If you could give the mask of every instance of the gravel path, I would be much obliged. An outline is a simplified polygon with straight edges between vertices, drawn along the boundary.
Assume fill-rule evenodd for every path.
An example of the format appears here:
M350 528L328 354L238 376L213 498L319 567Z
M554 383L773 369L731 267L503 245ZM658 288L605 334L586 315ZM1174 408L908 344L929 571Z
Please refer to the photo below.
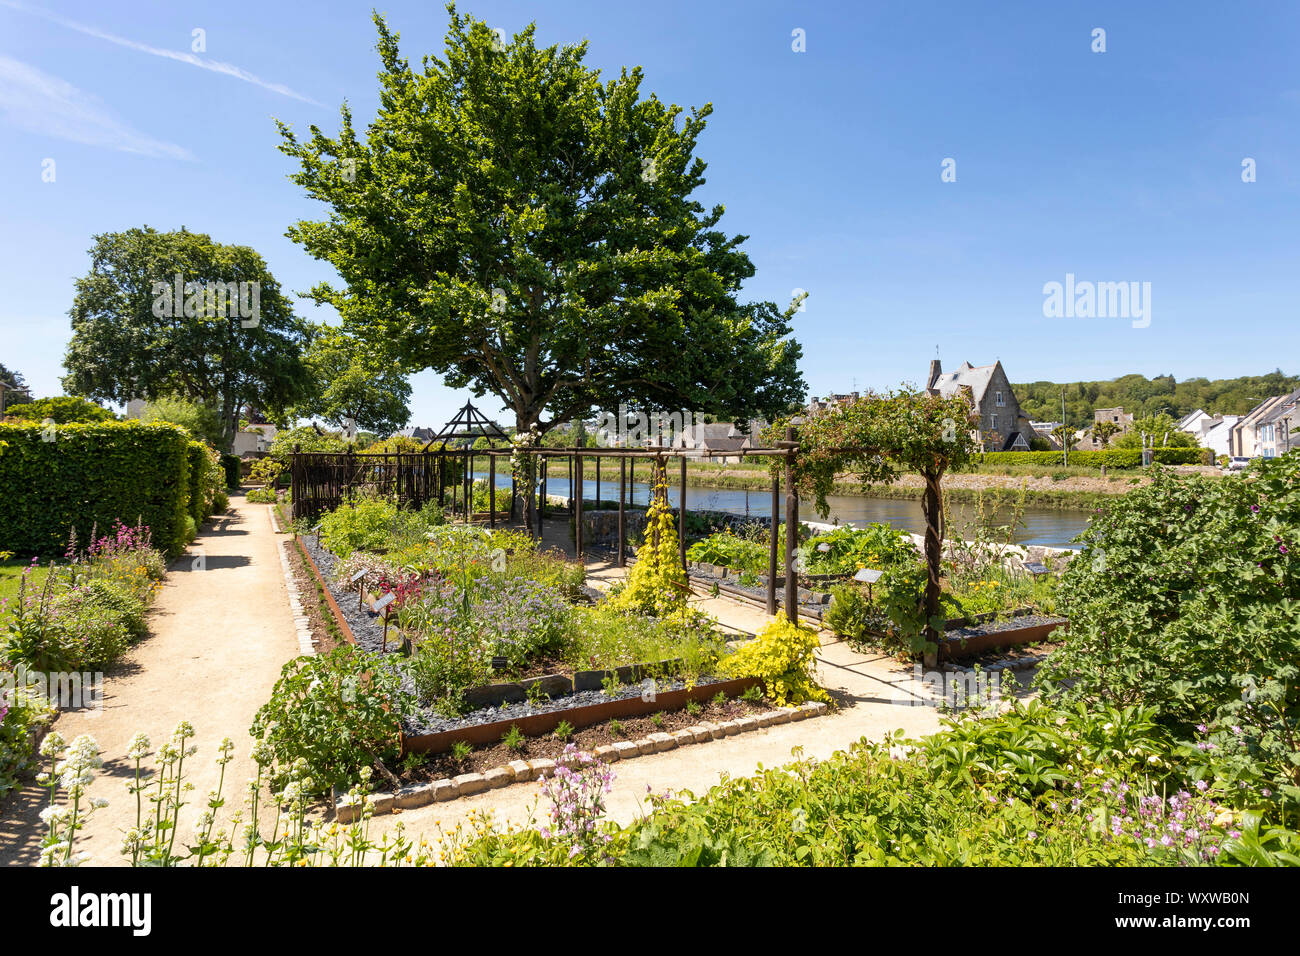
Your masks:
M235 742L234 760L227 766L225 818L242 803L244 782L255 775L248 730L259 707L267 701L284 663L298 655L298 643L267 505L249 504L240 496L232 496L230 511L207 524L186 555L172 564L148 620L151 635L130 651L122 665L106 676L103 709L98 712L69 711L60 715L54 727L68 740L89 733L99 743L105 764L90 789L90 796L107 798L109 806L95 812L78 840L78 847L91 853L90 865L122 865L119 849L121 834L135 822L135 801L123 786L134 770L124 753L135 732L147 733L156 747L168 739L179 720L189 720L196 730L197 754L187 762L188 777L195 787L181 813L181 838L189 838L191 823L219 776L214 762L221 739L228 736ZM0 865L34 865L38 859L45 791L32 785L21 791L0 820ZM194 567L199 554L204 558L202 569Z

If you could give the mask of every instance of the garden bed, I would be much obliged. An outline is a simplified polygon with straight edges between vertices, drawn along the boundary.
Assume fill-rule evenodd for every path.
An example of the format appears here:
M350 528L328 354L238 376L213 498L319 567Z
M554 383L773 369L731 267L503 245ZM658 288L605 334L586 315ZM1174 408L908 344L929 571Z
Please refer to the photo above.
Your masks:
M728 680L701 676L690 685L680 678L655 680L653 699L642 699L647 688L640 684L625 685L613 690L585 690L550 699L520 701L482 708L457 717L443 717L425 708L407 721L404 731L404 748L409 751L434 752L450 750L458 740L478 745L496 742L515 725L527 737L547 733L564 721L577 728L617 718L647 714L684 707L687 701L703 701L721 692L730 697L742 693L759 682L751 678Z
M408 779L420 780L399 787L396 791L375 794L367 799L375 813L386 813L448 801L521 782L536 780L552 774L556 765L555 757L535 757L527 760L519 753L503 747L482 750L481 767L497 756L512 757L507 762L481 771L470 771L436 779L415 766L405 772ZM618 739L604 745L597 742L591 754L607 763L636 758L821 715L828 711L827 704L810 702L798 706L765 708L759 703L752 712L718 722L707 718L704 711L687 719L699 721L677 729L670 729L669 715L663 714L662 728L635 739ZM358 803L335 793L336 822L346 824L356 821L361 808ZM590 732L586 740L598 742L600 733L619 737L607 725ZM562 753L565 744L552 737L557 751ZM550 750L551 743L539 741L534 746ZM629 738L631 722L626 722L623 729ZM713 705L724 713L729 705ZM661 726L646 718L645 723L652 727Z
M417 750L408 745L405 753L418 753L424 756L415 769L404 771L400 776L403 784L413 784L471 772L481 773L494 767L507 765L513 760L527 760L558 757L567 742L573 742L583 751L594 752L597 747L640 739L656 732L672 732L705 721L717 723L765 713L775 708L765 700L748 700L730 696L722 703L714 697L707 697L692 708L665 709L661 701L655 703L659 710L604 719L574 729L566 738L560 739L552 732L526 736L515 748L502 743L499 736L479 745L466 757L458 758L449 750Z
M1005 620L998 620L946 630L939 654L944 659L972 657L993 649L1042 642L1057 628L1067 624L1066 618L1033 613L1028 613Z

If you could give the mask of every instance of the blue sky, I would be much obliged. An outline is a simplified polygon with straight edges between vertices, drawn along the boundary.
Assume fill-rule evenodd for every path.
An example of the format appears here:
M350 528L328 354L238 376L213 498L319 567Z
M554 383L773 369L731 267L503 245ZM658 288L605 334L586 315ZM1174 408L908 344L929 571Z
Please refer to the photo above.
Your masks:
M541 43L590 40L588 64L606 71L641 64L648 88L672 103L715 106L698 152L710 165L701 201L726 204L725 228L751 237L746 246L758 270L745 296L787 303L796 287L811 293L795 325L811 394L919 382L937 346L946 367L1001 359L1013 381L1099 379L1130 373L1224 377L1300 368L1296 284L1300 271L1300 3L936 3L502 2L479 0L459 7L511 33L535 19ZM87 273L91 235L142 225L200 231L259 250L282 285L298 292L333 273L283 236L288 223L321 213L290 181L272 118L333 131L345 97L361 125L375 112L378 65L368 3L0 2L0 362L24 372L37 393L58 394L74 277ZM1123 318L1045 318L1043 286L1069 273L1081 280L1151 282L1151 323L1144 329ZM383 3L410 60L442 49L447 15L438 2ZM414 378L413 423L439 425L465 400L428 371ZM193 29L206 30L206 52L190 53ZM1245 157L1256 161L1257 182L1241 181ZM940 181L945 158L956 160L956 182ZM1092 52L1094 28L1106 30L1106 53ZM806 53L791 50L794 29L805 31ZM55 182L41 181L46 159L54 159ZM301 314L327 319L304 301Z

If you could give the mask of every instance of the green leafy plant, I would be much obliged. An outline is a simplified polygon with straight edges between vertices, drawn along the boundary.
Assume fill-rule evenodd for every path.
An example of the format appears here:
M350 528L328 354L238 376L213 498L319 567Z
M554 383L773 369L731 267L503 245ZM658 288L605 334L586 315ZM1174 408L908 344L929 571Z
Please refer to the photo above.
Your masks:
M526 748L527 737L522 733L517 725L512 724L509 730L503 734L501 740L502 744L512 751L519 752L523 752Z
M311 779L319 788L345 786L356 780L362 768L375 767L385 771L385 762L395 758L400 748L401 719L409 710L408 700L390 660L347 643L322 656L296 658L285 665L268 702L258 712L251 729L252 736L265 744L281 766L303 759Z
M553 735L557 740L566 741L570 739L574 733L574 726L567 721L562 720L553 731Z
M455 741L452 746L451 752L452 760L461 765L470 757L473 752L473 747L467 741Z

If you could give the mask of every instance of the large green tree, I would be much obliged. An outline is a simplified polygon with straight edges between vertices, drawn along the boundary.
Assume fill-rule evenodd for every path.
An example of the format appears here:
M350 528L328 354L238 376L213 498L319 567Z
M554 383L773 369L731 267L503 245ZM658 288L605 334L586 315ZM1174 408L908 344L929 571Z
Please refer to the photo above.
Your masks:
M406 424L409 418L410 384L393 363L366 347L364 343L330 328L321 328L314 334L305 358L314 382L306 399L294 409L294 417L317 418L341 428L351 422L355 429L387 435Z
M228 449L238 426L239 409L247 403L274 410L286 409L301 399L309 379L300 355L307 332L260 256L249 247L217 244L207 235L185 231L163 233L148 227L95 236L90 273L77 280L72 316L73 336L66 353L64 387L68 393L121 403L137 397L151 400L174 394L218 410L222 448Z
M789 338L793 307L736 301L742 282L755 272L739 237L720 231L721 205L707 210L691 196L704 182L705 163L693 154L711 107L683 111L642 93L639 67L605 81L584 63L586 44L537 48L532 25L509 40L452 7L444 57L425 57L418 71L399 55L398 36L376 15L381 63L379 111L360 135L345 103L335 138L314 127L303 141L282 123L282 150L301 164L291 179L330 208L327 221L297 223L287 233L315 256L332 264L344 281L316 286L313 297L336 308L349 332L389 347L408 373L433 368L452 386L499 396L522 431L536 424L539 432L619 405L710 412L736 419L779 413L803 396L798 345Z

